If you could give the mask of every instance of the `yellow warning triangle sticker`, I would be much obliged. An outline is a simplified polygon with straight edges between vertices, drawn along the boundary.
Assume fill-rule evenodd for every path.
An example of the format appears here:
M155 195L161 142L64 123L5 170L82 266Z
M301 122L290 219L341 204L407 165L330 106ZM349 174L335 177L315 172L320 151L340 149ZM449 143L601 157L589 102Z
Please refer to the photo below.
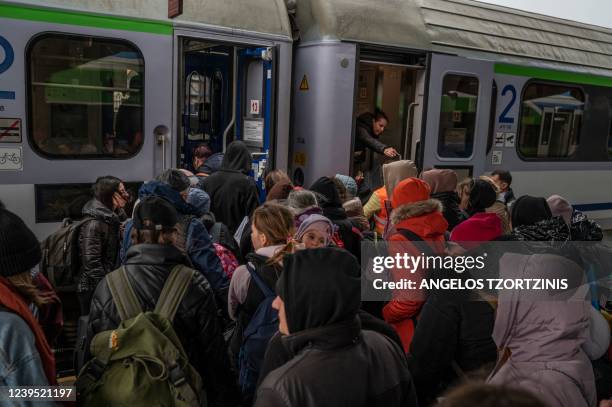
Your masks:
M304 75L299 88L301 91L305 91L309 90L309 86L308 82L307 77L308 76Z

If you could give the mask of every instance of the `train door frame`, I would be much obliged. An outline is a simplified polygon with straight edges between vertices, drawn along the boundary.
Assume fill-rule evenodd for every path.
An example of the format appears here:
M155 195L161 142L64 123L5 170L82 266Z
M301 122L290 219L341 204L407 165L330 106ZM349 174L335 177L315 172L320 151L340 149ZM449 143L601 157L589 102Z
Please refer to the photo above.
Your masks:
M183 90L185 83L183 76L184 62L184 53L182 47L183 40L188 39L228 46L235 50L247 48L269 48L273 51L272 72L271 99L269 104L271 109L269 134L270 138L270 146L266 164L270 167L280 161L286 166L286 161L279 158L283 152L279 150L279 138L285 136L279 128L279 115L282 109L276 104L279 99L278 90L278 83L282 80L281 75L286 74L279 69L280 61L281 42L286 42L286 39L254 33L252 35L239 37L220 32L198 30L190 28L175 28L174 35L174 54L173 59L174 73L173 100L178 102L173 110L174 124L173 128L177 135L172 138L172 161L174 167L180 163L180 149L179 137L182 137L182 109L184 94ZM233 127L235 135L236 118L236 104L237 94L232 84L231 96L234 121L227 127ZM233 75L237 74L237 61L233 60ZM229 141L224 137L223 151L227 145ZM284 124L287 129L287 140L289 123L288 119ZM283 147L288 151L288 144Z
M354 151L356 128L355 124L358 116L359 77L362 63L380 66L393 66L406 68L409 71L415 72L412 82L412 93L408 99L413 101L405 108L405 116L401 124L402 128L401 140L398 152L401 154L403 159L410 159L415 156L415 152L413 148L415 144L415 134L414 130L417 123L417 108L419 105L419 71L425 71L426 67L425 60L426 55L423 51L384 46L371 45L365 44L358 44L355 72L355 85L352 146L351 151ZM351 157L351 173L354 173L353 162Z
M425 108L423 114L423 125L421 131L420 163L422 168L455 168L477 175L483 174L486 167L487 144L490 133L490 105L493 100L494 63L489 61L478 60L452 55L431 53L428 58L428 67L425 91ZM476 109L474 120L473 138L471 142L471 152L469 156L441 156L439 150L440 129L443 98L443 82L447 75L452 75L476 78L478 82ZM466 130L463 144L468 145L467 128ZM455 91L456 96L463 92ZM456 115L460 117L461 111ZM468 99L471 95L465 95Z

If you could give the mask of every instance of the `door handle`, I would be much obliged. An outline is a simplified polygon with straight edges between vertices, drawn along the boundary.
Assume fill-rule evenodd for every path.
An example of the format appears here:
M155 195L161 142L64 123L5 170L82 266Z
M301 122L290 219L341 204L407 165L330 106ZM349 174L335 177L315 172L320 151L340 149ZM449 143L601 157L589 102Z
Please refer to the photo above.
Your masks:
M162 171L166 169L166 144L167 138L169 134L169 128L164 125L157 125L154 130L154 135L156 144L162 148Z

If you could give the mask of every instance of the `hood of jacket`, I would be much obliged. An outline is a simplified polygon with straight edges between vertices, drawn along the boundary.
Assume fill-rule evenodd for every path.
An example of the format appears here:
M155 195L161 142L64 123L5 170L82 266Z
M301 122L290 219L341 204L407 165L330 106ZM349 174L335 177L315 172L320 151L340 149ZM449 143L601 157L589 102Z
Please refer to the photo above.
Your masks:
M448 192L455 192L457 185L457 175L454 170L446 169L432 169L422 173L421 177L424 181L428 183L431 189L432 194Z
M512 359L517 362L569 361L581 352L581 346L589 332L589 319L588 308L590 304L584 300L584 294L580 287L584 281L584 271L575 263L561 256L553 254L536 254L530 255L514 253L506 253L500 259L500 278L507 279L541 278L552 279L566 279L569 289L564 291L541 290L537 292L524 290L504 290L500 293L493 336L498 348L509 348L512 354Z
M190 188L187 199L187 203L193 206L197 211L197 216L201 217L210 212L210 207L211 203L210 196L206 192L201 189L197 188Z
M95 198L87 202L84 206L82 210L83 215L92 217L96 219L104 222L108 224L117 224L121 222L117 214L103 204Z
M236 140L230 143L223 157L221 165L221 170L232 171L237 171L246 174L251 170L252 156L244 142Z
M513 228L524 226L534 225L539 222L553 217L551 210L545 198L534 197L525 195L515 200L511 207L511 220Z
M333 181L328 177L322 177L315 181L310 188L311 191L314 192L324 199L320 203L321 208L342 208L342 202L338 191Z
M383 164L382 168L384 184L387 193L387 197L391 199L395 187L403 180L407 178L416 177L419 171L413 161L407 160L401 160L399 161L395 161L387 164Z
M415 233L426 240L436 240L445 233L448 227L448 223L442 213L442 205L439 200L432 199L428 200L402 205L391 212L391 226L397 229L408 229Z
M182 197L180 193L164 183L157 181L150 181L143 184L140 188L138 192L139 199L142 199L148 196L156 196L164 199L174 206L179 213L185 215L192 215L197 216L198 210L193 206L187 203Z
M221 169L221 165L224 157L224 153L215 153L206 159L203 165L199 167L196 171L196 173L201 173L205 174L210 175Z
M126 264L147 265L169 265L182 264L189 265L189 261L181 251L174 246L154 244L138 244L130 247L127 252L126 257Z
M296 334L302 331L319 328L355 319L360 307L361 298L360 268L356 258L347 251L336 248L320 248L300 251L290 256L285 256L283 271L277 283L277 292L284 302L288 327L290 334Z

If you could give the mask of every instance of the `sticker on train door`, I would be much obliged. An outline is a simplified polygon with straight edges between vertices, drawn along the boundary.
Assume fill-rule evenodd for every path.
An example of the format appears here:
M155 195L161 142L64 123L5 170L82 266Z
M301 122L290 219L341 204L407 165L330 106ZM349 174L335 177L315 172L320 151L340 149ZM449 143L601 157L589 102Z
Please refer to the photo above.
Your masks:
M260 101L258 100L251 100L250 103L250 114L253 115L259 115L260 113Z
M308 91L309 89L309 85L308 80L306 74L304 74L304 75L300 84L300 85L299 89L302 91Z
M6 170L7 171L18 171L23 169L22 156L22 147L0 147L0 171Z
M0 143L21 143L22 139L21 132L21 119L17 118L0 118Z
M294 164L296 165L305 167L306 165L306 154L302 152L296 152L294 155Z
M499 132L495 134L494 146L497 147L504 147L505 141L505 133Z
M514 147L515 145L516 134L514 133L504 133L505 135L505 142L504 146L507 147Z
M500 150L495 150L493 151L492 152L492 165L501 165L502 163L502 151Z

